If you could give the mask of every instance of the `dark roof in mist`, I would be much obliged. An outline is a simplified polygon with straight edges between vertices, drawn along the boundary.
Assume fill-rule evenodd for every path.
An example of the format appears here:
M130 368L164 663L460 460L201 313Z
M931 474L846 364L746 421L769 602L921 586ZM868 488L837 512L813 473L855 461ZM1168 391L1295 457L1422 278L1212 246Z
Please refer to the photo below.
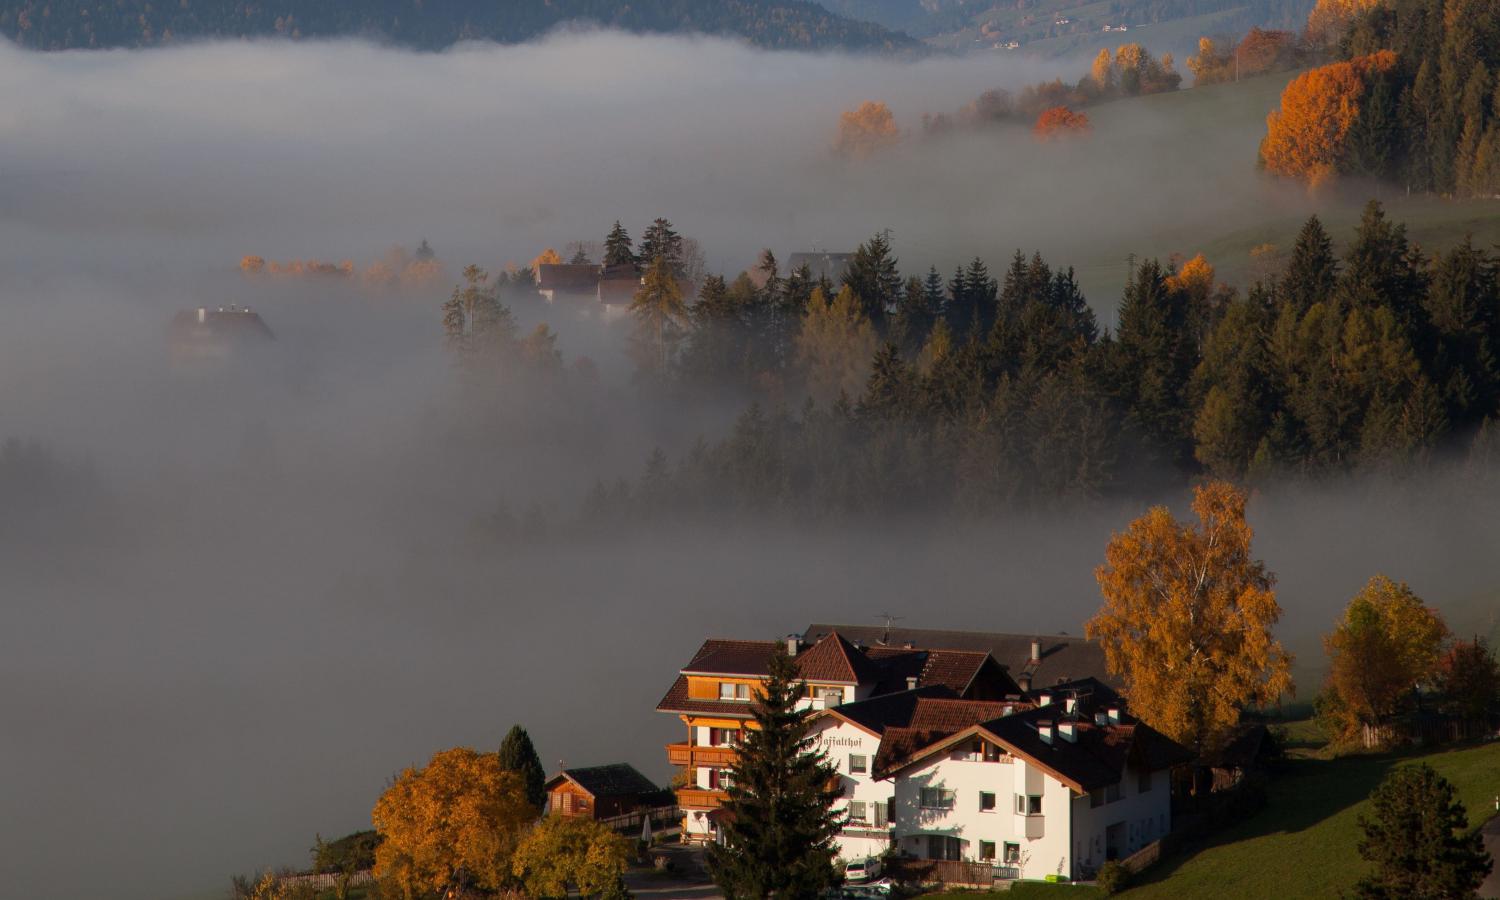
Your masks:
M171 338L178 341L263 341L274 340L274 335L259 314L247 308L231 306L214 308L205 307L180 311L175 314L170 325Z
M539 264L536 272L538 289L587 295L596 292L600 279L600 267L592 264L577 265L573 264Z
M785 263L787 273L794 272L805 264L814 280L824 276L836 283L841 279L853 257L854 253L802 252L794 252L789 255Z
M836 630L846 638L869 647L920 648L954 650L987 651L1018 681L1029 675L1033 691L1063 682L1092 678L1117 688L1122 682L1108 672L1102 646L1085 638L1066 635L1045 635L853 625L812 624L803 634L804 641L813 642ZM1030 662L1032 639L1041 640L1041 661L1035 665Z

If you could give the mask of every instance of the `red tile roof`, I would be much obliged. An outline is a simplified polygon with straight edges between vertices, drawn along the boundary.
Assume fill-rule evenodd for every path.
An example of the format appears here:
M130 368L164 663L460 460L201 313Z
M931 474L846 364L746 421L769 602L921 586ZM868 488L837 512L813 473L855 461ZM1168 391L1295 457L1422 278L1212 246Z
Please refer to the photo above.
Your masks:
M797 656L796 660L799 672L803 678L809 681L841 683L855 685L874 683L880 679L882 671L865 653L834 632Z

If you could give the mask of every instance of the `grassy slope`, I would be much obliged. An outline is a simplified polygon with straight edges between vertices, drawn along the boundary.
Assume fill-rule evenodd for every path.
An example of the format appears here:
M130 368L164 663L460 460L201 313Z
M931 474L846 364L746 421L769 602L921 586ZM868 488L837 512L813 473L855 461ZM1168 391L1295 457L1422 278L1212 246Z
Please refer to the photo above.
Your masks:
M1239 215L1222 230L1208 233L1167 228L1119 247L1104 248L1098 257L1073 261L1087 293L1094 290L1102 297L1116 296L1127 275L1126 253L1165 258L1175 252L1203 252L1215 266L1220 279L1243 288L1280 265L1275 254L1257 259L1250 250L1269 243L1282 255L1289 250L1309 211L1315 209L1339 247L1349 240L1365 202L1373 197L1382 201L1391 220L1407 224L1410 238L1428 252L1449 249L1469 234L1482 248L1500 244L1500 203L1492 200L1447 200L1431 197L1410 197L1390 185L1348 184L1314 196L1294 208L1270 198L1256 209ZM1234 82L1101 104L1088 110L1098 135L1108 134L1115 123L1142 115L1160 116L1191 123L1192 130L1223 129L1243 134L1244 158L1226 161L1225 177L1241 177L1240 169L1253 170L1257 142L1264 133L1265 115L1279 104L1280 93L1296 73L1280 73Z
M1293 760L1287 773L1273 782L1268 808L1239 825L1213 837L1205 846L1189 848L1170 857L1148 873L1146 882L1123 895L1136 900L1210 895L1219 900L1273 896L1281 898L1331 898L1352 887L1367 869L1355 851L1359 833L1356 819L1366 806L1366 797L1390 767L1407 762L1426 762L1455 784L1476 828L1493 813L1494 796L1500 795L1500 744L1491 744L1406 757L1378 756Z

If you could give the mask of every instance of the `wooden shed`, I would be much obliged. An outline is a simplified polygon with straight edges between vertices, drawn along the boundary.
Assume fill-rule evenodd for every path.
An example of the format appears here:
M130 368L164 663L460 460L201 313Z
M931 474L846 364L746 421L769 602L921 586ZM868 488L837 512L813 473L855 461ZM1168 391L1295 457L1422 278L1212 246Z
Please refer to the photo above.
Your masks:
M673 801L670 792L661 789L627 763L591 767L565 769L547 782L548 812L552 814L590 818L597 820L629 814L637 811L671 805Z

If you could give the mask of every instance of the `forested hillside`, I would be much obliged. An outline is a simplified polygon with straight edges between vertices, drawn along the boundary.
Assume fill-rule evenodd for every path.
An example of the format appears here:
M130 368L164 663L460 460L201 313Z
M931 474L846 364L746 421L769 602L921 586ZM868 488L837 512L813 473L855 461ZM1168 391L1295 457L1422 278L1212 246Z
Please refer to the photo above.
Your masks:
M591 23L637 32L678 32L736 36L767 48L807 49L900 50L919 46L913 39L875 25L842 18L814 3L783 0L513 0L485 3L478 0L363 0L359 2L316 0L187 0L165 3L131 0L0 0L0 34L28 47L46 50L160 45L174 39L260 37L320 38L361 35L424 49L438 49L469 38L519 43L566 23Z
M1149 35L1153 41L1165 40L1175 45L1182 36L1162 33L1162 24L1191 21L1200 34L1239 34L1252 27L1300 28L1313 5L1312 0L1043 0L1027 3L941 0L830 0L824 5L842 15L899 29L937 44L966 48L1004 46L1015 40L1022 48L1051 53L1081 49L1092 44L1108 44L1117 39L1103 28L1156 26ZM1163 51L1174 47L1157 43L1152 49Z

